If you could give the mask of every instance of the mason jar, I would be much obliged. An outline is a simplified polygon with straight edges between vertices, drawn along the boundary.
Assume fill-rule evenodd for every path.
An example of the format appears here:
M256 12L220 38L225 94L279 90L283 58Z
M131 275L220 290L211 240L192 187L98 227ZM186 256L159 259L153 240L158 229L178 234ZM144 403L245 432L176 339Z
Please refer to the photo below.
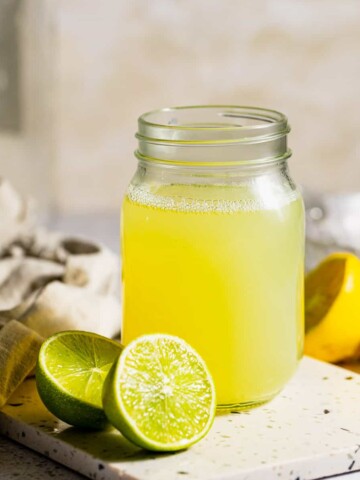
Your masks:
M137 158L138 166L124 199L122 213L123 308L122 340L125 345L142 334L165 333L181 337L194 347L206 361L215 382L218 407L225 409L242 409L266 402L278 393L294 372L303 350L303 276L304 250L304 211L301 195L289 175L287 160L292 152L287 148L288 121L284 115L275 111L251 107L229 106L197 106L162 109L144 114L139 120Z

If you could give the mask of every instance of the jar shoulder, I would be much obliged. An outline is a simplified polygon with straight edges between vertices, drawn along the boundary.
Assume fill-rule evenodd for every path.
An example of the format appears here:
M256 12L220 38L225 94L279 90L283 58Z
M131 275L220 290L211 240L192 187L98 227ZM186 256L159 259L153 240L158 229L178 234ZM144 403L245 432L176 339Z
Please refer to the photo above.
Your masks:
M127 196L138 203L158 204L162 199L175 202L224 202L247 203L252 202L269 208L296 199L301 199L301 193L290 176L287 168L276 168L253 171L227 171L223 169L221 171L203 172L186 171L179 169L153 168L139 166L127 190Z

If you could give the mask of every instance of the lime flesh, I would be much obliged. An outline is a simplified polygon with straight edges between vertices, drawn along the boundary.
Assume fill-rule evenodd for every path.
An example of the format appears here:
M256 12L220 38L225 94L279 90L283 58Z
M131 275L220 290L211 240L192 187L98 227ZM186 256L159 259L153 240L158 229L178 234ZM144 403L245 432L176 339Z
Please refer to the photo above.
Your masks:
M55 416L72 425L91 428L102 428L106 425L107 420L102 408L101 394L105 378L112 365L120 354L122 349L120 344L107 338L89 332L69 331L59 333L54 335L44 342L39 353L36 375L37 386L40 397L46 406Z
M199 355L184 340L168 335L156 334L141 336L128 345L110 371L104 383L103 396L104 410L110 421L129 440L145 449L157 451L173 451L187 448L203 438L210 429L214 419L216 404L214 384L206 365Z

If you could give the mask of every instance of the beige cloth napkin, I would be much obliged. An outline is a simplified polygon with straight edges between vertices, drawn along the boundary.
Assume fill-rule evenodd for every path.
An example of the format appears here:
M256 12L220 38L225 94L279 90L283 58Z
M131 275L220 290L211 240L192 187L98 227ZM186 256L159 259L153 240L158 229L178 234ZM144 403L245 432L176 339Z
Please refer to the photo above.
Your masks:
M0 407L4 404L17 387L35 366L38 352L42 339L62 330L86 330L110 337L118 336L120 329L120 305L116 294L118 282L118 258L104 246L82 238L70 238L59 233L51 232L36 226L34 210L30 202L23 199L6 180L0 178L0 329L0 392Z

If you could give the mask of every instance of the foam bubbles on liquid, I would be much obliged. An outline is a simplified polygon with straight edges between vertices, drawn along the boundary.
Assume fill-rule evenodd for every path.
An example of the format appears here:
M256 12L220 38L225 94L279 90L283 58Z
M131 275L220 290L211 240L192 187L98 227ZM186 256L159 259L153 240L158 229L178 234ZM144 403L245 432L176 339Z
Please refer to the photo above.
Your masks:
M171 195L171 186L168 186L167 191L170 195L163 195L157 191L151 191L149 186L130 185L127 192L127 196L130 201L140 205L163 210L194 213L214 213L225 214L243 211L274 210L285 206L300 197L297 191L290 191L278 193L277 195L273 194L270 198L263 197L258 199L253 198L249 198L249 188L247 191L247 198L231 199L221 199L191 198L177 194ZM212 189L216 188L224 190L224 186L211 186ZM192 186L194 190L197 187Z

